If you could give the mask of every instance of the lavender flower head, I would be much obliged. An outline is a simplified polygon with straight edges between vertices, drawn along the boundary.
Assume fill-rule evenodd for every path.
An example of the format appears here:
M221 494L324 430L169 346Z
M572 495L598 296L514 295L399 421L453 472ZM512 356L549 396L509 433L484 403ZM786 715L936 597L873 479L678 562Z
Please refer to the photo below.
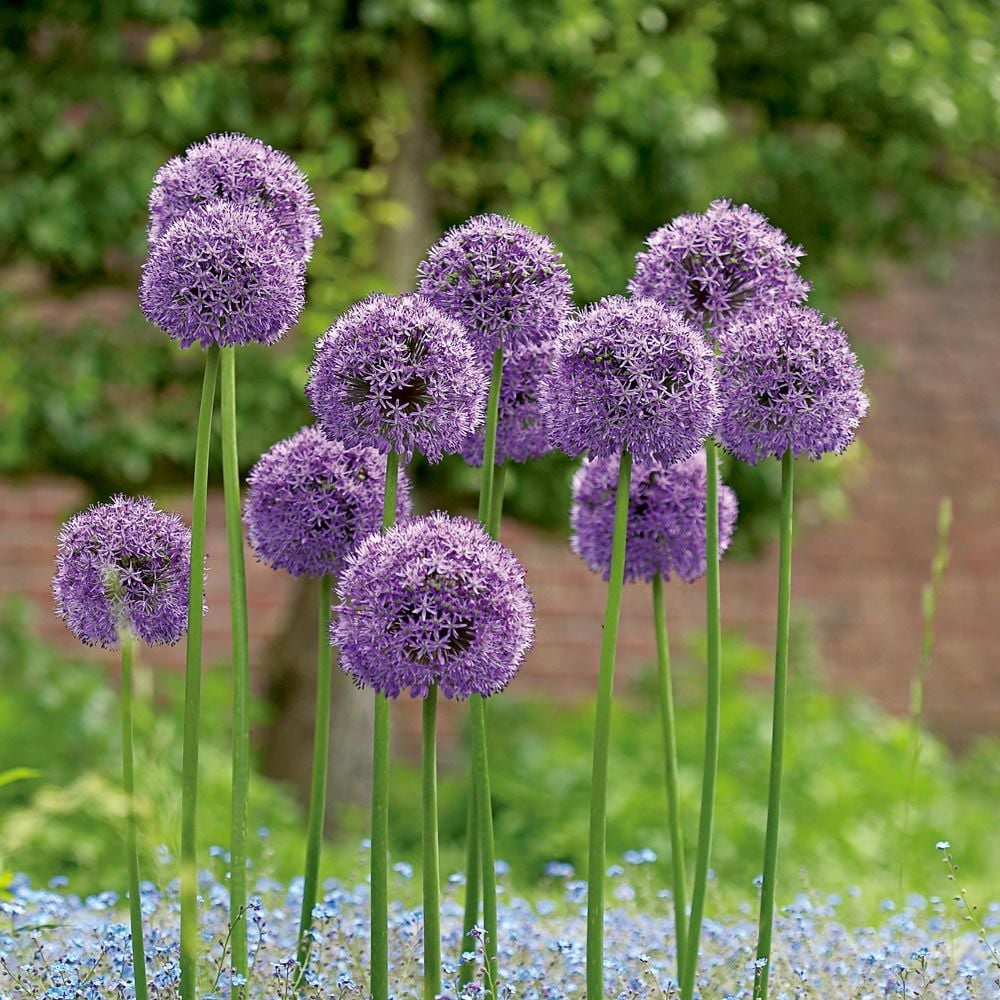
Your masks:
M521 565L507 548L490 538L478 523L438 512L426 517L413 518L365 540L350 559L337 587L341 606L331 629L331 641L341 649L341 666L359 686L368 686L393 699L407 688L413 697L423 697L435 683L447 698L463 699L473 694L489 696L505 688L515 675L534 636L533 604Z
M150 499L116 495L110 502L94 505L68 520L59 532L55 574L52 583L56 612L83 643L110 648L117 647L124 629L150 644L174 644L187 629L191 533L178 516L159 510Z
M460 321L465 327L481 360L488 365L497 346L510 349L520 345L551 340L571 311L571 283L561 255L550 240L518 222L496 214L479 215L448 231L430 251L418 270L418 290L445 313Z
M564 330L557 344L556 356L542 388L542 404L547 420L551 444L571 455L589 452L590 457L611 457L628 450L636 461L667 465L693 454L713 431L720 406L712 352L699 331L678 312L669 312L653 299L615 296L603 299L584 310Z
M747 205L734 206L727 200L715 200L704 214L684 214L649 235L646 249L637 254L635 274L628 285L632 295L652 297L669 308L677 308L700 325L706 322L717 337L740 311L753 313L783 305L802 302L811 286L795 272L804 250L790 243L784 233Z
M541 382L548 373L555 348L553 340L543 343L522 345L514 349L504 360L499 399L495 462L500 463L504 461L525 462L542 456L549 450L547 430L540 400ZM485 432L481 429L468 438L462 450L463 459L471 465L482 466Z
M316 427L305 427L288 439L278 442L262 455L248 476L248 490L244 513L250 545L259 559L296 576L336 575L362 538L381 529L386 457L373 448L351 447L330 439ZM398 519L408 516L410 508L409 482L403 470L399 470L396 511Z
M213 345L228 346L257 342L269 345L281 338L296 321L304 305L305 269L283 240L274 238L272 219L260 209L230 205L223 202L192 211L178 221L153 245L143 269L140 287L140 304L147 318L186 348L197 342L205 349Z
M704 575L706 567L706 493L707 477L705 453L701 451L669 467L643 463L634 463L630 485L625 564L626 581L650 581L658 573L666 580L673 576L691 582ZM609 579L618 466L615 458L588 459L574 476L571 514L572 548L595 571ZM737 516L736 493L719 481L719 554L728 549Z
M217 134L191 146L183 155L172 158L158 170L150 196L148 236L151 245L158 241L176 221L198 207L219 202L265 210L271 218L270 229L281 234L297 261L305 263L311 255L313 243L322 233L318 211L303 173L288 156L258 140L239 134Z
M372 446L383 453L393 449L408 460L418 449L433 463L446 454L460 451L465 441L483 422L487 388L485 375L462 326L418 295L389 296L376 293L353 307L338 320L318 342L306 389L312 409L325 433L350 445Z
M718 360L724 407L717 432L720 443L736 457L753 464L767 456L781 457L789 448L796 455L808 454L816 459L826 452L841 453L852 443L856 429L868 410L868 399L862 388L864 373L841 328L808 307L791 307L736 323L727 333Z

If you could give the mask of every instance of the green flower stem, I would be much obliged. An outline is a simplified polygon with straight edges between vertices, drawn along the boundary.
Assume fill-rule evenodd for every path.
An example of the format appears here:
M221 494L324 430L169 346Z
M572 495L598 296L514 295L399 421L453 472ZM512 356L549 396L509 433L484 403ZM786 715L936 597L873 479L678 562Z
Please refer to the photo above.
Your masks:
M326 804L330 727L331 695L331 664L332 654L329 635L332 597L332 577L328 574L321 577L319 583L319 625L318 630L316 698L311 786L307 828L307 842L302 903L297 950L297 960L300 976L305 970L311 946L309 932L312 926L312 915L317 899L319 866Z
M721 691L721 643L718 520L718 456L716 443L710 439L705 442L707 484L706 489L706 578L707 686L705 744L699 830L687 941L681 984L681 1000L693 1000L712 840L719 752Z
M462 954L474 954L477 949L477 942L471 931L479 920L481 875L480 859L481 853L479 838L479 821L475 787L475 768L470 766L469 783L470 792L467 805L466 862L465 869L466 881L463 923ZM475 969L475 960L461 962L459 982L460 986L465 986L472 982Z
M662 577L658 572L652 580L652 593L657 652L658 681L665 762L666 785L670 836L678 983L681 979L687 939L686 883L684 851L678 788L678 769L673 695L667 629L665 615Z
M371 906L370 923L371 951L371 991L373 1000L388 1000L388 875L390 708L388 698L376 692L374 708L372 810L371 823ZM393 526L396 517L399 457L395 450L387 454L383 510L383 530Z
M600 658L591 795L587 925L587 1000L600 1000L604 995L604 898L608 765L615 659L623 586L630 483L632 459L628 451L621 454L617 486L610 570Z
M498 975L496 929L495 848L487 750L485 700L475 695L470 698L470 712L472 747L472 776L468 810L467 843L465 881L466 888L462 946L463 953L477 951L476 940L472 933L479 914L479 889L481 884L483 904L483 925L486 932L487 986L492 996ZM481 485L478 508L479 521L493 537L497 538L502 497L498 507L494 507L494 491L503 489L503 471L494 467L500 390L503 366L503 349L499 347L494 351L486 413ZM472 982L473 962L461 965L460 984Z
M439 883L440 876L439 867L436 739L437 685L431 685L423 702L422 755L422 870L424 942L424 1000L434 1000L441 993L441 957Z
M755 975L754 1000L767 1000L775 894L786 712L791 574L793 496L793 456L789 449L782 457L782 474L780 520L779 569L774 695L768 809L765 839L765 855L760 909L757 953L758 963Z
M148 994L145 963L137 836L136 799L134 785L134 760L132 715L134 638L126 633L121 635L121 713L123 786L127 801L126 834L126 844L131 932L131 946L133 959L136 1000L147 1000Z
M485 698L475 694L469 697L472 727L473 766L475 774L475 794L477 799L483 900L483 925L485 933L486 979L486 996L495 997L498 978L497 935L497 900L495 870L495 849L487 746Z
M506 463L502 462L495 465L489 514L487 529L490 535L495 539L499 538L499 534L503 508L506 473Z
M494 470L500 389L502 380L503 360L502 348L498 347L494 352L488 398L487 402L481 482L478 510L478 518L483 527L489 528L494 485Z
M202 657L202 633L204 596L202 579L205 556L205 540L208 470L212 423L219 366L219 347L212 347L207 352L197 427L195 450L190 560L191 574L188 603L188 625L186 645L184 720L182 774L180 901L180 938L181 1000L195 1000L198 939L197 882L197 798Z
M232 964L233 971L248 980L249 973L247 939L247 858L246 853L249 770L249 656L243 533L240 505L240 480L237 448L235 347L221 348L221 410L224 496L229 572L232 645L233 699L232 730L232 818L230 852L230 913ZM237 994L247 995L245 985Z

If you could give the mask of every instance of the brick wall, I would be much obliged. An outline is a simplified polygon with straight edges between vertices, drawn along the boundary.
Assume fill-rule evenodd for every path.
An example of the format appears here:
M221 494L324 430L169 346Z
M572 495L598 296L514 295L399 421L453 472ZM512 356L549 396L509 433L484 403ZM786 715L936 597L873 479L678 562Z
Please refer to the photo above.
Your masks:
M875 401L861 435L869 454L864 481L851 485L851 516L841 523L802 527L797 536L793 580L794 605L811 612L829 678L839 687L865 690L894 711L904 710L920 644L920 594L934 546L936 508L942 495L950 495L954 503L953 558L940 601L937 650L925 699L927 717L935 728L959 744L980 733L1000 733L1000 497L1000 351L996 344L1000 240L981 240L958 251L951 278L935 283L917 269L897 274L881 295L853 300L843 310L844 325L870 356L868 386ZM583 697L595 688L604 585L568 552L565 541L508 523L503 537L525 563L538 608L538 641L513 689ZM81 490L68 480L36 479L20 484L0 482L0 592L21 591L40 607L39 624L43 635L71 646L75 640L50 613L49 583L57 524L82 501ZM722 577L724 622L765 646L772 642L776 553L772 550L752 564L725 562ZM206 661L225 658L229 642L222 498L212 495L209 512L209 613L205 624ZM290 592L289 581L247 558L253 650L261 651L282 620ZM653 653L647 588L633 585L626 592L619 660L622 681L650 662ZM666 587L669 620L675 637L700 626L703 619L703 587L673 583ZM411 747L419 719L411 707L398 712L400 740ZM180 669L183 648L154 651L153 660ZM186 497L159 498L186 514ZM445 712L444 728L454 728L455 713Z

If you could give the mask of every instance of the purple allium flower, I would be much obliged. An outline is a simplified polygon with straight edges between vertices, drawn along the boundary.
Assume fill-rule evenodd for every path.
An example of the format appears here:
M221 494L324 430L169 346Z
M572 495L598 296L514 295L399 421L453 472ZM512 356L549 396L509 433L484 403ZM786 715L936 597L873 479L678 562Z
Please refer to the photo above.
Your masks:
M177 515L159 510L150 499L116 495L110 502L97 504L72 517L60 529L53 588L57 613L84 644L115 648L125 628L149 644L174 644L187 629L191 536L188 528Z
M496 450L496 462L500 463L508 459L515 462L524 462L543 456L549 449L547 431L540 401L541 382L549 371L555 348L553 340L544 343L520 345L505 357L499 399ZM482 428L467 440L462 450L463 459L471 465L480 466L483 460L484 432Z
M833 321L826 321L817 311L804 307L790 307L735 323L727 333L718 359L723 407L717 434L723 446L739 459L754 463L767 456L781 457L788 448L796 455L808 454L817 459L825 452L841 453L852 443L855 431L868 409L868 399L862 388L864 372L850 348L844 331Z
M204 347L237 345L252 342L270 344L280 339L297 320L304 304L305 270L284 241L275 238L271 218L260 209L218 203L190 212L178 221L153 245L143 269L140 287L140 302L146 317L185 347L197 343Z
M446 454L460 451L467 437L483 423L488 381L462 326L418 295L389 296L376 293L354 306L337 321L318 342L306 390L313 411L326 433L351 445L372 446L383 452L394 450L409 460L418 449L433 463Z
M523 344L552 340L571 310L571 283L561 255L550 240L519 223L494 213L475 217L447 232L420 264L418 291L428 297L439 309L463 323L481 360L488 365L497 346L510 349Z
M804 250L790 243L784 233L747 205L734 206L727 200L715 200L704 214L684 214L649 235L646 249L637 254L635 274L628 285L632 295L652 297L669 308L679 309L699 324L707 321L716 337L739 312L754 312L803 301L811 286L795 272Z
M160 239L174 223L193 209L218 202L265 210L271 217L270 230L281 234L296 259L304 263L310 257L314 241L322 234L318 210L303 173L288 156L258 140L239 134L217 134L190 146L183 155L171 158L156 174L149 202L150 217L148 231L150 245Z
M373 448L351 447L330 439L317 427L305 427L288 439L278 442L262 455L246 479L249 487L244 512L250 545L260 560L294 575L318 576L339 573L347 557L364 537L381 529L386 457ZM409 482L401 468L397 487L397 518L406 517L410 509Z
M542 388L542 405L547 419L551 443L571 455L589 452L591 457L616 456L627 449L637 461L667 465L693 454L714 430L719 409L717 384L712 352L699 331L678 312L670 312L652 299L615 296L603 299L582 311L564 330L557 343L556 356Z
M412 696L422 697L436 683L447 698L463 699L472 694L488 696L502 690L515 676L534 635L533 604L521 565L507 548L490 538L478 523L438 512L426 517L411 518L381 534L369 536L350 558L337 586L341 607L331 629L331 639L341 649L341 667L361 686L369 686L393 699L408 688Z
M658 573L666 580L673 576L691 582L704 575L706 567L706 460L703 450L669 467L642 463L633 464L630 486L625 565L625 580L649 581ZM573 504L571 509L572 549L596 572L609 579L618 465L616 458L587 459L573 480ZM728 548L736 522L737 502L735 493L719 481L719 554Z

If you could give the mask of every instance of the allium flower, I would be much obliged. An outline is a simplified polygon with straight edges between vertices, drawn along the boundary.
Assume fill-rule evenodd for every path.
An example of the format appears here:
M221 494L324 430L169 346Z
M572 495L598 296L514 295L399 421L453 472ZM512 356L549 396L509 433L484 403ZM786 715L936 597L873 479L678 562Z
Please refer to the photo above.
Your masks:
M548 373L555 348L553 340L544 343L521 345L505 357L499 399L495 462L500 463L508 459L515 462L525 462L543 455L549 450L547 431L540 401L541 382ZM467 440L462 450L463 457L467 463L479 467L483 462L484 432L481 428Z
M509 550L489 537L480 525L467 519L436 513L403 522L382 534L369 536L351 557L339 583L340 612L331 627L332 641L341 648L341 667L361 686L369 686L393 699L407 688L414 697L424 697L432 684L438 684L445 697L462 699L476 693L487 697L506 687L517 671L534 635L533 604L520 564Z
M430 251L418 270L418 291L428 297L440 310L462 322L481 360L488 364L496 348L502 344L506 350L528 343L539 343L552 339L571 310L571 283L561 255L550 240L518 222L496 214L480 215L449 231Z
M305 427L288 439L279 442L262 455L248 476L248 491L244 513L250 545L260 560L294 575L318 576L339 573L346 559L364 537L381 529L386 457L372 448L350 447L330 439L316 427ZM397 492L397 517L407 517L410 507L409 481L400 469Z
M318 342L306 390L313 411L326 433L351 445L372 446L383 452L394 450L407 459L418 449L433 463L446 454L460 451L467 437L483 423L487 388L486 377L462 326L418 295L389 296L376 293L353 307L338 320Z
M217 134L192 145L183 155L172 158L158 170L150 196L148 236L151 245L160 239L174 223L193 209L218 202L263 209L271 216L270 230L281 234L296 259L304 263L310 257L314 241L322 234L318 210L303 173L288 156L258 140L239 134Z
M658 573L666 580L673 576L691 582L704 575L706 567L706 462L703 450L669 467L642 463L633 464L630 486L625 565L625 580L649 581ZM617 459L606 458L587 460L574 477L571 514L572 548L595 571L609 579L618 467ZM719 554L729 547L737 515L736 493L719 481Z
M191 533L178 516L159 510L149 498L133 498L117 495L109 502L95 505L69 519L60 530L53 587L56 612L84 644L116 648L123 629L131 632L149 644L174 644L187 629Z
M704 214L685 214L653 232L647 239L647 248L637 255L635 274L628 286L632 295L652 297L669 308L679 309L699 324L707 320L716 337L739 312L754 312L803 301L811 286L795 272L804 250L790 243L784 233L747 205L734 206L727 200L715 200Z
M698 330L677 312L669 312L652 299L608 297L582 311L575 321L566 326L557 344L556 356L542 389L542 404L548 423L551 443L571 455L589 452L591 457L616 456L627 449L637 461L667 465L693 454L714 430L719 404L712 352Z
M718 428L718 439L735 457L753 463L767 456L781 457L788 448L796 455L808 454L817 459L825 452L841 453L853 442L854 434L869 405L862 387L864 374L840 326L807 307L789 307L735 324L726 334L718 361L724 406Z
M271 218L260 209L217 203L184 215L153 245L142 272L139 300L146 317L185 347L198 343L203 347L236 345L254 342L269 344L279 340L296 321L304 304L304 269L284 241L275 238Z

